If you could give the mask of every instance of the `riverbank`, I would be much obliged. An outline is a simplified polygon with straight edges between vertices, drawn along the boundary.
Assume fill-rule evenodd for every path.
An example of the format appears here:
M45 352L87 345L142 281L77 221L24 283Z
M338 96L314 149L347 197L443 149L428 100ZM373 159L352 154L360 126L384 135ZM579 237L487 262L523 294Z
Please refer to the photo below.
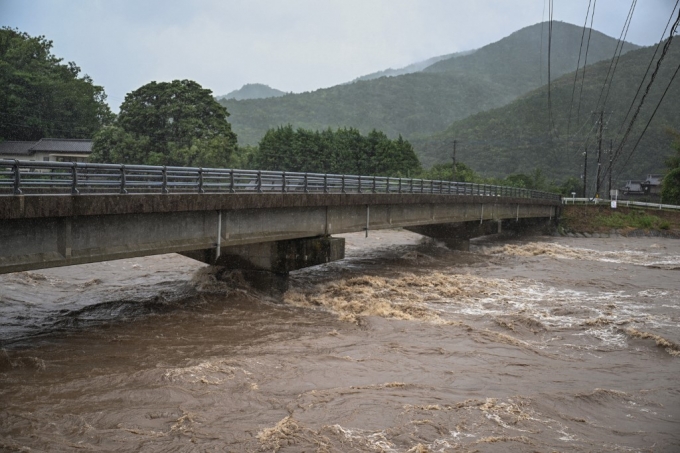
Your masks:
M605 237L619 236L638 237L642 236L680 238L680 212L658 210L621 207L613 210L608 204L599 206L593 205L567 205L563 206L558 228L559 233L566 236Z

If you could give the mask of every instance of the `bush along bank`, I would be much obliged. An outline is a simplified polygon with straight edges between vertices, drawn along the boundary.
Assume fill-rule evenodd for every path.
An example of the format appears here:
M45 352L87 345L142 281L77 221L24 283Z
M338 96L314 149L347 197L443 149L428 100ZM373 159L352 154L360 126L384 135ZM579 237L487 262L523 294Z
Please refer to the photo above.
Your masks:
M575 237L614 237L618 236L637 237L643 236L680 238L680 212L647 209L623 208L612 209L607 205L600 206L586 205L564 205L562 209L562 214L558 223L557 232L561 235Z

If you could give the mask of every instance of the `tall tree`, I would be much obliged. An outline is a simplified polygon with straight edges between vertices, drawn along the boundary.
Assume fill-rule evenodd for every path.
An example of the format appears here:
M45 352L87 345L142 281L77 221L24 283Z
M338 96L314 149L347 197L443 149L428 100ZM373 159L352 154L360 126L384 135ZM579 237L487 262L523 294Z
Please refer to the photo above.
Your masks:
M62 64L62 59L55 57L51 52L53 43L42 36L32 37L26 33L3 26L0 30L0 140L37 140L44 137L65 138L90 138L103 126L111 122L113 117L106 102L106 95L103 88L94 84L91 78L86 75L80 76L81 69L73 62Z
M91 160L101 162L132 163L136 164L219 167L228 165L237 146L237 138L227 119L228 111L214 100L211 90L202 88L198 83L190 80L175 80L171 82L151 82L126 95L114 126L103 130L96 136Z

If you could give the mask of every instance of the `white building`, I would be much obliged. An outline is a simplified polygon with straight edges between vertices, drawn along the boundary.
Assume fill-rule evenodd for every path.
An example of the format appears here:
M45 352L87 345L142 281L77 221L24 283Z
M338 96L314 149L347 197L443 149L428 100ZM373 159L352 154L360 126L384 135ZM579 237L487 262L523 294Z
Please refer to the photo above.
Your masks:
M80 162L86 162L92 151L92 147L93 141L88 139L66 139L44 138L36 142L28 141L10 141L0 142L0 159L11 159L35 161Z

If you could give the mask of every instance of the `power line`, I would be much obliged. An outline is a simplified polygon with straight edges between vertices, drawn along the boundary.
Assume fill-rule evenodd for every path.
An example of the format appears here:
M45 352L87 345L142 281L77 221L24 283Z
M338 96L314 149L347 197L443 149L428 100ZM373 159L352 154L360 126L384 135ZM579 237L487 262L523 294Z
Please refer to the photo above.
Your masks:
M673 15L680 2L680 0L676 0L675 5L672 10L668 21L664 29L660 40L655 49L654 53L651 58L645 73L640 82L635 95L632 100L628 110L622 122L619 130L619 134L621 133L635 102L640 91L642 87L656 56L657 52L662 45L664 40L663 39L670 24L673 19Z
M614 154L614 161L621 152L629 136L633 126L640 112L646 98L658 74L661 64L669 49L675 33L680 23L680 9L678 12L678 16L670 31L669 36L663 48L653 73L637 108L621 141L617 148L616 152ZM663 96L659 102L659 104L663 98Z
M602 88L596 104L596 108L599 107L604 92L606 88L607 90L607 98L613 81L615 71L618 64L618 57L619 57L623 47L623 43L628 30L637 1L638 0L632 0L631 6L618 41L617 42L614 53L604 80ZM604 109L606 102L606 96L601 108ZM611 73L611 80L609 77ZM607 82L609 79L609 85ZM606 87L609 86L609 89Z
M583 89L585 78L587 63L589 48L590 41L592 33L594 17L597 0L594 0L588 37L584 62L580 92L579 97L579 101L577 111L577 122L579 122L580 116L580 112L582 97Z
M581 55L583 47L583 43L587 26L588 17L590 13L591 3L592 5L592 0L589 0L589 3L583 28L580 46L578 59L575 73L573 86L571 99L568 120L567 135L570 131L571 116L574 98L577 79L578 75L578 71L580 66Z
M643 137L660 106L673 81L680 70L680 64L676 69L661 97L648 121L646 125L634 146L628 155L625 162L622 166L622 168L626 166L632 155L636 149Z

